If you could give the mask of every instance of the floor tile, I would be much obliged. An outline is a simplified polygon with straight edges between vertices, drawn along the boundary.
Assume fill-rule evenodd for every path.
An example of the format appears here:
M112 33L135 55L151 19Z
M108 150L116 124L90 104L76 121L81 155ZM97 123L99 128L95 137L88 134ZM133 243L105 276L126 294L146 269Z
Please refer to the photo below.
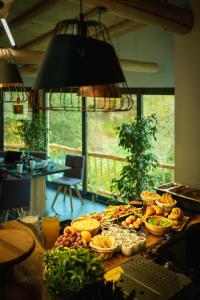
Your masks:
M48 216L58 214L60 218L61 221L69 219L74 219L79 217L82 215L92 212L101 212L105 209L106 205L103 204L98 202L92 202L94 201L88 199L84 199L84 203L82 204L80 200L75 196L73 194L73 213L71 210L69 198L68 194L64 203L64 197L62 191L59 195L54 206L54 208L52 211L51 205L56 192L54 188L52 187L47 187L47 196L46 211Z

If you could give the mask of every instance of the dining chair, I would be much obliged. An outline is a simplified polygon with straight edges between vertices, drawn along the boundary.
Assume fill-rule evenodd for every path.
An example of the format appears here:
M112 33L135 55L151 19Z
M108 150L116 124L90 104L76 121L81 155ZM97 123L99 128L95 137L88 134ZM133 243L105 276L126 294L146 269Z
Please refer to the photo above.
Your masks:
M4 179L2 182L0 198L0 213L1 215L5 215L5 217L4 221L7 221L10 209L16 209L18 215L20 218L20 211L23 212L23 208L25 207L29 207L30 206L31 196L31 178L27 177L25 178Z
M82 203L83 205L83 199L79 190L77 186L78 184L82 183L83 179L85 162L85 156L82 155L68 154L66 156L65 162L65 166L67 166L71 168L67 170L66 170L63 175L63 176L58 178L52 181L57 185L57 190L51 206L53 209L53 207L60 192L63 190L64 194L64 199L65 201L67 190L68 188L69 192L71 210L73 211L72 194L72 187L73 187L78 197Z

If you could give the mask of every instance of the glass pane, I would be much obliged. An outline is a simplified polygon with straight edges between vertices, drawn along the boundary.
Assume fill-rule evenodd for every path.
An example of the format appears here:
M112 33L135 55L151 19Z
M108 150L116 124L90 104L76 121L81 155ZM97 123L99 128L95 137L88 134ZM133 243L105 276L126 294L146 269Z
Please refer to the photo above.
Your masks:
M5 150L9 149L11 150L18 149L23 147L23 143L19 136L15 134L15 132L16 122L22 119L26 119L31 117L31 114L28 109L28 101L23 103L23 114L14 114L13 111L13 104L8 102L4 102L3 104L4 108L4 146ZM9 92L5 92L4 96L6 100L9 96ZM20 93L16 94L16 99L19 94L20 97ZM15 97L15 93L13 91L13 97Z
M156 154L159 158L160 164L165 164L174 165L174 132L175 114L174 105L175 107L174 95L143 95L144 115L146 116L155 113L157 117L158 123L158 127L157 140L154 144L154 150ZM173 181L174 177L174 170L170 168L160 168L159 171L160 182L166 182Z
M79 111L70 112L72 111L56 111L48 110L49 122L49 156L53 159L59 163L65 163L65 157L67 153L82 153L82 124L81 126L82 118L82 113ZM57 96L59 99L59 92ZM47 93L47 97L49 96Z
M125 160L123 157L125 157L125 153L118 144L118 140L116 132L116 127L120 126L122 123L126 123L133 122L136 116L136 96L134 96L134 104L132 110L127 112L114 112L104 113L98 112L94 113L88 113L88 185L89 183L88 190L97 194L102 194L110 197L110 189L111 181L113 177L119 176L120 172Z

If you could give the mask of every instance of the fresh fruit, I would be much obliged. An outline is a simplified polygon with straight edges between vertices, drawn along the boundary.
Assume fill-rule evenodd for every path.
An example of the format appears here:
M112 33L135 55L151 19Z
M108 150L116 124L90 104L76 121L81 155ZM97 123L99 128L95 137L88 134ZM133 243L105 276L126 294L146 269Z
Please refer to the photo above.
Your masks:
M72 229L66 228L63 235L60 235L57 239L55 243L55 246L68 247L76 248L78 247L82 247L83 245L83 243L82 238L80 233L73 231L70 230Z
M82 240L83 247L87 247L87 242L83 237Z
M63 231L63 234L65 234L65 230L67 233L70 229L71 232L75 232L75 229L71 226L66 226Z
M82 239L86 240L87 243L89 243L91 239L91 233L88 231L82 231L81 234Z

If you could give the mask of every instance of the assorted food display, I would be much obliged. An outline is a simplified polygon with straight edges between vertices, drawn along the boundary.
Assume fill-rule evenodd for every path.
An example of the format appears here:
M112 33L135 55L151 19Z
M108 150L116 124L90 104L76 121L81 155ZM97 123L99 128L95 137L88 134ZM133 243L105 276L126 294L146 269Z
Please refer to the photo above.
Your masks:
M179 196L181 197L188 198L192 200L200 200L200 190L193 188L189 187L189 186L177 183L171 182L173 183L169 183L162 185L159 186L155 189L162 193L165 192L167 192L173 195Z
M159 195L153 192L145 191L141 194L143 201L143 207L138 207L141 203L137 200L132 200L126 205L116 205L109 206L101 213L97 213L95 212L81 217L72 221L70 226L65 227L62 235L59 236L55 243L55 247L62 247L77 248L81 247L86 248L90 248L97 255L101 255L105 259L111 258L116 251L124 255L129 256L134 254L145 248L146 242L146 236L151 233L151 234L161 236L165 235L170 230L181 230L188 220L189 218L185 216L181 208L177 207L177 201L168 193L163 193L163 195Z

